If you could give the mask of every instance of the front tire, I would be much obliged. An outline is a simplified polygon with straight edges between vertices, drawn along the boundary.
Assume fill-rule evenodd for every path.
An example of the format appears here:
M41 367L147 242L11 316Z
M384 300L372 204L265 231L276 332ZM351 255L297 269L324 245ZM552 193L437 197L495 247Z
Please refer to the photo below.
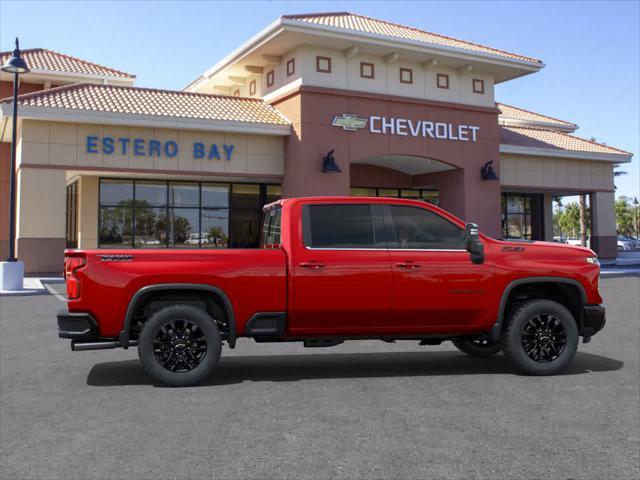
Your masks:
M572 314L562 305L556 302L548 300L533 300L522 305L516 309L510 317L502 336L502 347L504 354L510 361L515 371L520 374L541 376L555 374L565 369L574 357L578 346L579 334L576 322Z
M451 340L455 347L462 352L474 357L490 357L495 355L501 351L502 347L500 342L492 342L488 340L476 339L472 340L468 339Z
M143 326L139 337L138 354L143 367L155 381L167 386L178 387L197 385L208 378L218 363L221 351L221 337L216 323L212 317L202 310L189 305L171 305L154 313Z

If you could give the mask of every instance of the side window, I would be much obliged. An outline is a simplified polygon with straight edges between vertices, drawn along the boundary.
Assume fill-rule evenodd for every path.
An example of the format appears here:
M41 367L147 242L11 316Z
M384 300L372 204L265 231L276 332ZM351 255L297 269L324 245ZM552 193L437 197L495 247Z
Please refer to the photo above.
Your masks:
M402 249L465 249L464 231L444 218L432 212L419 208L390 205L390 209L393 224L392 229L393 238L389 244L389 248Z
M329 205L308 205L303 208L304 243L306 247L317 248L354 248L385 248L387 244L381 239L382 225L382 215L374 216L372 206L367 204L351 204L347 205L331 204Z
M279 248L281 245L281 208L275 208L266 213L263 220L262 239L262 248Z

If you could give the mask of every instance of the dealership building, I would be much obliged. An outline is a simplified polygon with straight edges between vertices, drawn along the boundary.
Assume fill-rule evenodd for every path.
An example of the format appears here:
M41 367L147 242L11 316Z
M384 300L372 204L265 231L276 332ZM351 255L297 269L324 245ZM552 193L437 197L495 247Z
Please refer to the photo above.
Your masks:
M630 153L575 136L576 124L495 101L494 85L537 72L544 66L541 60L376 19L345 12L282 16L178 91L134 87L134 75L46 49L28 49L22 52L31 72L21 76L17 141L17 252L27 272L60 272L64 248L251 248L258 244L261 206L279 198L318 195L388 196L432 201L467 221L477 222L484 233L500 238L552 240L553 197L588 194L591 213L591 246L603 258L616 257L613 166L632 160ZM2 258L8 250L10 144L12 132L12 76L0 74L0 238ZM11 54L2 52L1 63Z

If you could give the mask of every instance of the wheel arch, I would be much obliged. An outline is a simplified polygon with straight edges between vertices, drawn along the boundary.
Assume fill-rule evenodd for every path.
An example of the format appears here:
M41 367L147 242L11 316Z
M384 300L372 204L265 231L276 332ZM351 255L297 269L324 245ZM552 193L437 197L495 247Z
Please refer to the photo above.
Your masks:
M165 291L178 291L204 293L212 296L219 301L220 305L224 310L229 327L227 339L230 348L234 348L237 337L237 331L235 317L231 301L223 290L217 287L206 284L184 283L167 283L163 284L156 284L143 287L134 293L128 304L122 329L119 334L119 341L124 348L128 347L132 320L138 303L150 294Z
M521 287L540 285L560 285L565 291L568 287L570 292L571 290L576 291L579 304L570 309L575 318L580 333L582 334L584 326L583 311L583 306L587 304L587 296L583 285L578 280L562 277L527 277L511 281L505 288L502 294L499 306L497 319L490 332L490 339L493 341L498 341L501 334L510 296Z

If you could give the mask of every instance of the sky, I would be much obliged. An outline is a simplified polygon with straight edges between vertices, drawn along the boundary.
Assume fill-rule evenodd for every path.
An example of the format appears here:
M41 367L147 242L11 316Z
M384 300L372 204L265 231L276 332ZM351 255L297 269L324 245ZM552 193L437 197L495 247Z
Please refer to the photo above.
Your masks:
M22 48L48 48L138 75L136 86L181 89L224 56L283 14L315 12L349 11L438 33L541 59L547 65L540 72L496 85L496 100L576 123L580 126L576 135L597 140L633 153L633 161L618 168L628 173L616 178L617 195L640 196L640 1L497 1L421 1L252 1L80 1L76 2L49 0L45 2L0 0L0 51L12 49L15 36L19 36Z

